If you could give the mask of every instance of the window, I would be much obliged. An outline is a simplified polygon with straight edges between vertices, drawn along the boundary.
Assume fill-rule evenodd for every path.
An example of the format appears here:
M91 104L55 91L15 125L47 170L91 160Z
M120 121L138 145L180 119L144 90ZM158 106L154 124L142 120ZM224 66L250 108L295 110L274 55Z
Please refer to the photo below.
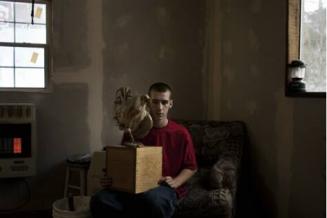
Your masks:
M289 65L293 60L300 60L304 62L306 72L304 78L306 93L293 93L289 92L288 87L290 80L289 76L286 74L286 94L289 96L325 96L326 88L326 0L289 0L288 5L288 61Z
M47 2L40 1L36 1L34 5L34 22L32 25L32 16L31 18L32 5L31 1L0 1L0 90L7 90L32 89L30 88L39 89L46 88L47 84L48 68L48 31L49 27L48 22L48 7Z

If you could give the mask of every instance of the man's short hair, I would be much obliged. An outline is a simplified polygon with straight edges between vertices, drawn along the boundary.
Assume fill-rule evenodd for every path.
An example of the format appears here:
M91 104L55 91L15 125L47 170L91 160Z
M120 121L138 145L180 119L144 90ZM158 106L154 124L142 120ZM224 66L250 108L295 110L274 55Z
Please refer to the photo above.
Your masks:
M162 92L170 91L170 98L172 94L172 88L167 84L162 82L159 82L152 84L149 89L148 92L149 96L151 91Z

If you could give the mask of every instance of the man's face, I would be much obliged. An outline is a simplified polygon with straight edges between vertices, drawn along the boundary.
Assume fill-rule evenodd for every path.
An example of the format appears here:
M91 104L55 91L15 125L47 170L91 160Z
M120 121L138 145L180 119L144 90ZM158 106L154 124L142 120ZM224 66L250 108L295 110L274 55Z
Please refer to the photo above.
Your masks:
M150 94L150 112L152 117L155 122L159 122L163 120L167 119L168 112L170 108L171 108L173 104L173 100L170 99L170 95L171 95L170 91L163 92L151 91Z

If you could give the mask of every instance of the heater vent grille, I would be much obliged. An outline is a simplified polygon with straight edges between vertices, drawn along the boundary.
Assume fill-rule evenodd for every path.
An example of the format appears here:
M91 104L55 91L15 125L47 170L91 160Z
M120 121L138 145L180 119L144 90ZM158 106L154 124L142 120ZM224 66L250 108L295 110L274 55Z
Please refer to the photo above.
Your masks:
M17 104L0 104L0 121L13 122L31 121L34 120L34 105L32 104L19 104L15 103Z
M34 104L30 103L0 103L0 179L5 178L26 177L35 175L36 171L36 156L37 152L36 139L36 110Z

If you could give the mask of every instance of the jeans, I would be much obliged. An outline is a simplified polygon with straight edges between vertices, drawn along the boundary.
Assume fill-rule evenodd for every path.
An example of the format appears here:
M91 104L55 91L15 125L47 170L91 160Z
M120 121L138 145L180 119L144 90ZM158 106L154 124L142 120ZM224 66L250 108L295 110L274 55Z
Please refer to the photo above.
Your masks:
M102 190L98 192L91 198L90 207L93 218L114 218L118 217L131 218L135 217L154 218L171 218L174 212L177 200L177 196L175 190L169 187L165 186L159 186L148 191L141 193L137 194L133 194L117 191L106 189Z

